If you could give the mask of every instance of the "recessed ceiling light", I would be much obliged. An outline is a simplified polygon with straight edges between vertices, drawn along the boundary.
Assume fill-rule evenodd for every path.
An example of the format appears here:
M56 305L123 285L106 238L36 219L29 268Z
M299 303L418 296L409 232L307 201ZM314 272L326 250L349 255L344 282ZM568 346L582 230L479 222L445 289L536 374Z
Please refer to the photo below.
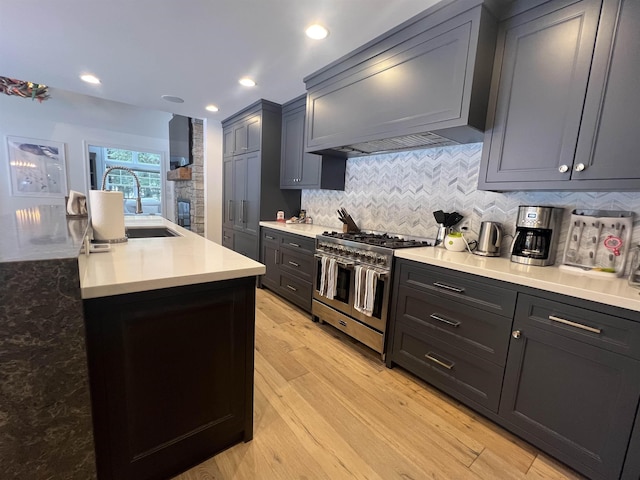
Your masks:
M184 103L184 99L181 98L176 96L168 95L162 95L161 98L169 102L176 103Z
M82 80L88 83L95 84L99 84L101 83L100 79L95 76L91 74L84 74L80 76L81 80Z
M329 32L325 27L319 24L313 24L308 27L305 31L306 35L310 38L317 40L323 39L327 37Z
M251 87L255 86L256 84L256 82L250 78L246 77L239 79L239 83L244 86Z
M219 108L215 105L212 104L205 107L206 110L212 112L218 112Z

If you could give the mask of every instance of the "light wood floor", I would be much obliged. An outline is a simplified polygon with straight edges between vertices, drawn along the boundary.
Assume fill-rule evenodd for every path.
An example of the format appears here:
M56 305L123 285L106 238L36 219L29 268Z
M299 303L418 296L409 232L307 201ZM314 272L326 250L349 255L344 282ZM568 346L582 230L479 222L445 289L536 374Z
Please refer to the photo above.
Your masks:
M399 368L387 369L376 354L354 342L330 326L313 323L308 315L266 290L257 290L256 332L254 438L251 442L234 446L179 476L173 480L370 479L374 480L465 479L475 480L518 479L578 479L583 478L526 443Z

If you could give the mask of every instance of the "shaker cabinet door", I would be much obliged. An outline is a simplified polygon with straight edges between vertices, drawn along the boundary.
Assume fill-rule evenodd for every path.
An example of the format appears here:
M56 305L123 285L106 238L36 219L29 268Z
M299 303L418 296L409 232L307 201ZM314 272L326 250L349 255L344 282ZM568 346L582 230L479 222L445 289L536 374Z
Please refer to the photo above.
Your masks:
M640 189L640 169L637 158L638 138L638 113L640 109L640 95L637 90L640 77L640 3L636 0L612 0L605 2L590 81L576 157L576 163L584 166L574 170L572 179L576 181L601 180L616 180L611 187Z
M640 363L636 360L596 347L537 326L517 313L514 325L514 337L510 345L499 412L502 418L515 427L513 431L532 443L595 480L619 478L640 394Z
M488 126L492 127L485 140L484 171L481 171L480 186L487 182L493 189L500 190L500 182L518 182L521 186L529 182L562 181L570 180L591 64L600 10L600 0L581 0L558 10L557 3L551 2L507 20L500 26L488 116Z

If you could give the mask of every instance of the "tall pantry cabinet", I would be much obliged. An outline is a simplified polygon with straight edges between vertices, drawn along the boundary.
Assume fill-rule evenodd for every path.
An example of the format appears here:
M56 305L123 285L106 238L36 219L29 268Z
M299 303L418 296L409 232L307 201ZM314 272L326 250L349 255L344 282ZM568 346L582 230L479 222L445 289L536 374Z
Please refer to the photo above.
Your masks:
M232 116L222 121L223 131L223 245L257 261L259 257L259 220L275 220L277 211L284 210L286 216L293 216L299 212L301 194L300 190L280 190L281 105L261 99Z

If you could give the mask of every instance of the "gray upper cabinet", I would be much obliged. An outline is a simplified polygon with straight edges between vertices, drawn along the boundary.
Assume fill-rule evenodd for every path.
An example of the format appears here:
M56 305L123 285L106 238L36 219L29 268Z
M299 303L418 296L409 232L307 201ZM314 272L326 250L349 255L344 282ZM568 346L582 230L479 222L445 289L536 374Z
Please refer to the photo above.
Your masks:
M636 134L634 113L640 109L640 98L637 94L635 83L640 74L640 58L636 53L640 47L640 4L627 0L554 0L506 20L500 24L487 122L489 129L486 134L478 186L484 190L640 190L640 171L635 164L633 154Z
M576 156L576 164L581 163L586 167L579 171L574 167L572 179L590 185L592 180L603 180L614 189L631 189L640 190L640 170L637 159L638 129L638 114L640 110L640 95L638 91L640 76L640 4L637 0L605 1L601 23L601 30L597 39L594 59Z
M346 157L341 157L308 153L304 151L304 135L306 108L306 94L283 105L282 110L282 131L281 174L280 184L281 188L292 189L323 189L344 190L346 162Z
M257 113L224 128L223 129L223 157L229 157L235 155L239 155L260 150L261 142L261 114Z
M469 143L482 140L495 42L495 29L497 22L479 1L459 0L455 2L442 2L306 78L307 100L306 150L313 152L344 152L354 155L379 151L423 146L433 144ZM397 139L397 145L388 139Z

